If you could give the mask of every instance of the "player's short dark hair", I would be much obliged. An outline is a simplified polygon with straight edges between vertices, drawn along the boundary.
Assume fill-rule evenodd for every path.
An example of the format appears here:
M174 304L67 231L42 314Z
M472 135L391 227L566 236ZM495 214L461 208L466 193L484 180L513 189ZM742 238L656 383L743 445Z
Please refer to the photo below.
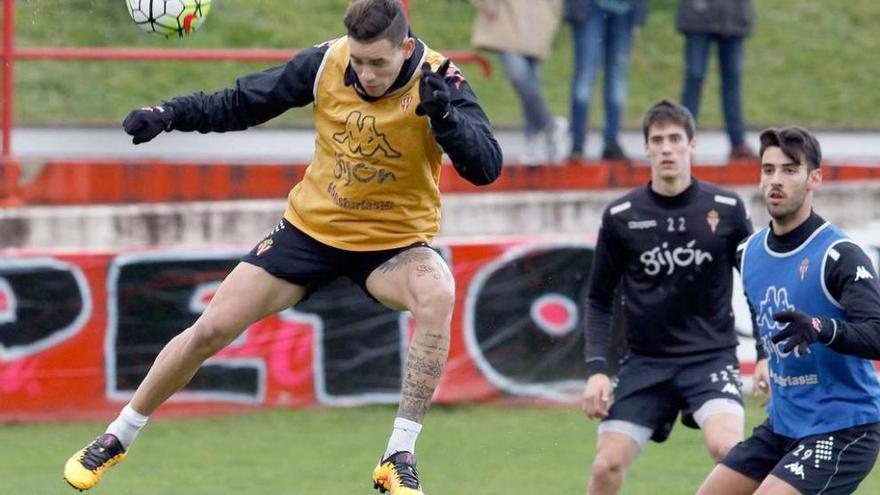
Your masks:
M663 99L652 106L645 115L643 119L643 132L645 141L647 142L650 127L655 124L663 123L680 125L684 128L689 141L693 139L695 135L695 122L693 117L689 110L682 105Z
M395 46L401 44L408 33L409 29L407 17L399 0L357 0L350 5L345 14L344 21L349 37L360 42L370 42L387 39Z
M817 169L821 166L821 149L817 139L809 130L798 126L789 126L780 128L769 128L762 131L760 135L760 153L762 157L767 147L779 147L786 156L797 163L805 163L810 171Z

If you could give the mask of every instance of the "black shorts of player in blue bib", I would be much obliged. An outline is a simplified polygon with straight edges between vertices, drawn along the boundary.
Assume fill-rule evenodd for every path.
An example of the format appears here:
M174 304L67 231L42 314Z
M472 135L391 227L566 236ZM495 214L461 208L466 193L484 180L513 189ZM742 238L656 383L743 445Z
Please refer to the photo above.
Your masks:
M709 401L720 407L719 412L742 411L742 401L738 362L734 348L708 353L679 357L652 357L632 354L625 362L617 378L613 403L605 420L619 420L648 428L652 431L651 440L662 442L667 439L680 411L682 414L682 424L696 429L699 421L693 416Z
M371 297L366 287L366 280L375 269L401 252L417 247L431 247L424 243L416 243L405 247L374 251L352 251L340 249L321 243L300 230L283 218L276 227L247 254L242 257L242 261L258 266L276 277L305 288L308 295L340 277L349 278Z
M752 436L736 445L723 460L722 464L758 482L771 474L787 482L804 494L821 494L834 495L854 493L860 483L872 470L880 450L880 423L857 426L837 431L809 436L801 439L792 439L774 433L768 419L754 429Z

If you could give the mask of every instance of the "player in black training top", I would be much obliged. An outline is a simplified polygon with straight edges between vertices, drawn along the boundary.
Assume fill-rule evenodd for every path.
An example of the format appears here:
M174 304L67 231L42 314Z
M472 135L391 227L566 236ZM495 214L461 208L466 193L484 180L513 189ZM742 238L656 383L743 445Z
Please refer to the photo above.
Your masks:
M626 470L649 439L665 441L680 410L685 425L702 428L710 455L717 461L742 438L744 416L735 350L737 345L731 299L737 245L753 231L743 202L736 194L691 177L691 158L696 146L694 120L686 108L663 99L648 111L643 122L646 152L651 166L651 182L612 202L604 211L586 301L585 335L588 378L583 400L584 413L601 420L588 494L613 494L619 491ZM624 318L630 356L621 369L616 387L608 375L613 303L618 286L623 300L618 316Z

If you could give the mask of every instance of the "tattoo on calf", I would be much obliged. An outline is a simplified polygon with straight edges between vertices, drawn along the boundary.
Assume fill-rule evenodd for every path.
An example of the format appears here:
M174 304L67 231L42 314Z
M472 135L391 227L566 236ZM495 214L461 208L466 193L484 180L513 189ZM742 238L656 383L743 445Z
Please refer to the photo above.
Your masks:
M398 410L398 416L418 423L422 422L429 406L434 392L434 388L421 382L415 381L405 380L404 384L409 393L404 393L402 397Z
M418 359L417 354L413 349L419 349L423 352L430 355L436 355L436 353L441 353L444 357L448 351L448 341L447 334L434 332L426 331L423 337L429 342L414 342L411 347L410 352L414 359Z
M405 367L398 416L417 422L421 422L431 402L435 388L441 376L448 350L448 340L444 333L434 332L428 332L422 336L429 341L427 345L421 342L414 341L410 348Z
M442 375L443 363L435 359L430 359L419 356L412 356L406 364L407 372L414 372L428 375L431 377L438 378Z

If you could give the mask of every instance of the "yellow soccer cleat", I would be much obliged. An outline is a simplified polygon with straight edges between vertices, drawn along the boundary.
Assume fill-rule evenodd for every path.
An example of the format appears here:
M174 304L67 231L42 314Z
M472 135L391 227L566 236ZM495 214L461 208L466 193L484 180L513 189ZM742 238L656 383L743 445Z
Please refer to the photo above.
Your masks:
M64 476L65 481L73 487L81 491L89 489L96 485L107 469L125 459L127 455L126 451L116 436L109 434L103 434L74 455L65 463Z
M423 495L416 470L416 460L414 454L407 452L396 452L384 460L375 468L372 476L374 487L382 493L388 492L392 495Z

